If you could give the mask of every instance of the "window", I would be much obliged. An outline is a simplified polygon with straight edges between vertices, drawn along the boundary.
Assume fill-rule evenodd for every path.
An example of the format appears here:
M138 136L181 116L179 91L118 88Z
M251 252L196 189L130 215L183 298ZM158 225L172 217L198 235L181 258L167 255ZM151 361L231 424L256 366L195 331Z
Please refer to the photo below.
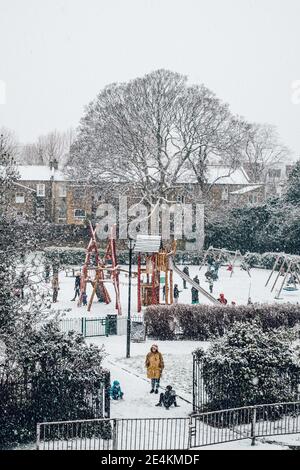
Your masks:
M281 170L279 169L273 169L269 170L269 177L272 178L280 178L281 176Z
M66 186L60 186L59 189L59 197L65 198L67 195L67 190Z
M17 193L15 198L15 202L18 204L22 204L26 201L25 200L24 194L20 193Z
M176 198L176 202L180 204L184 204L185 203L185 199L184 195L177 195Z
M45 184L37 184L37 196L40 197L45 197Z
M257 203L258 202L258 198L257 195L249 195L249 199L248 197L250 203L253 204Z
M74 212L74 218L77 219L85 219L86 215L86 211L82 209L75 209Z
M229 191L228 187L225 187L224 189L223 187L221 199L224 201L225 201L229 199Z

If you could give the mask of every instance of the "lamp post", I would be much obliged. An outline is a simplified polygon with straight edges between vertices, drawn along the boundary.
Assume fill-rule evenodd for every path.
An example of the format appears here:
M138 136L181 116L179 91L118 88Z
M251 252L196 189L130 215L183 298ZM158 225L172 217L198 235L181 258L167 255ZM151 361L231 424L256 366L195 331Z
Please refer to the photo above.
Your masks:
M128 306L127 327L127 346L126 357L130 359L130 351L131 331L131 290L132 270L132 261L133 245L133 241L130 237L129 242L129 275L128 296Z

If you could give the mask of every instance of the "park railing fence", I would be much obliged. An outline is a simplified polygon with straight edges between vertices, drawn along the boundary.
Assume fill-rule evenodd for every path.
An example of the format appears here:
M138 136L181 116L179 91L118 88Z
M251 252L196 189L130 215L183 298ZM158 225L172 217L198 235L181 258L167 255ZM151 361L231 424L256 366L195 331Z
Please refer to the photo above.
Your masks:
M14 443L15 441L19 443L26 442L35 438L36 423L42 420L86 419L91 418L110 418L110 372L102 369L101 376L94 380L73 380L61 378L55 382L49 377L42 377L24 376L17 378L11 376L0 368L0 445Z
M59 320L59 327L61 331L66 333L70 331L74 331L81 334L86 338L118 335L122 336L127 334L127 325L128 321L127 317L113 314L105 317L84 317L64 318ZM131 327L135 324L143 324L143 315L131 316Z
M197 353L193 353L193 411L197 413L219 409L228 409L241 404L239 403L232 403L232 394L228 387L226 379L227 373L225 364L224 366L224 380L217 378L212 374L205 373L205 363L202 357L198 357ZM288 399L297 401L300 400L300 374L299 370L287 370L277 376L278 385L283 383L287 386Z
M37 424L37 449L42 450L186 450L247 439L251 439L254 446L256 438L300 433L300 402L291 402L230 409L215 412L203 413L183 418L112 419L87 420L41 423Z

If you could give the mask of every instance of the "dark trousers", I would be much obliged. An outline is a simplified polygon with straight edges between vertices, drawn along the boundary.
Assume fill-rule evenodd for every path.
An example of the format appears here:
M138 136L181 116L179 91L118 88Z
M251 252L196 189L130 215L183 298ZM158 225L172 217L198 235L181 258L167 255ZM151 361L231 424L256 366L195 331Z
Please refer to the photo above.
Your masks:
M157 389L159 388L160 380L161 379L151 379L151 386L153 390Z
M80 288L79 287L75 289L75 295L73 300L74 300L78 297L76 296L80 297Z

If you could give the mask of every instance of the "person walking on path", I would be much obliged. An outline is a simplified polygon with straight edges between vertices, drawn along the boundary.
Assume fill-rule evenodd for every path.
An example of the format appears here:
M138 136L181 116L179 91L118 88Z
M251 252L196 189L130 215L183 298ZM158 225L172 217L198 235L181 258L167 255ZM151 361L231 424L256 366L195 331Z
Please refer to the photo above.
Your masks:
M173 295L175 305L176 304L178 304L178 301L180 292L178 288L178 285L176 284L175 283Z
M158 394L158 390L163 369L164 369L164 363L162 354L160 353L156 344L153 344L149 352L146 357L145 364L146 369L147 367L147 378L151 380L151 389L150 393L154 393Z
M80 297L80 292L81 276L79 272L77 272L75 278L75 284L74 288L75 292L74 298L70 301L75 301L78 295L79 299Z
M191 290L192 298L192 304L198 304L199 302L199 291L193 286ZM200 285L200 282L198 277L197 274L193 280L193 281L199 285Z
M52 297L53 303L56 303L58 298L59 285L59 281L58 274L56 274L53 276L52 283L53 294Z
M187 266L185 266L183 270L183 273L187 275L188 277L189 275L189 267ZM187 284L185 279L183 279L183 288L186 289L187 289Z

